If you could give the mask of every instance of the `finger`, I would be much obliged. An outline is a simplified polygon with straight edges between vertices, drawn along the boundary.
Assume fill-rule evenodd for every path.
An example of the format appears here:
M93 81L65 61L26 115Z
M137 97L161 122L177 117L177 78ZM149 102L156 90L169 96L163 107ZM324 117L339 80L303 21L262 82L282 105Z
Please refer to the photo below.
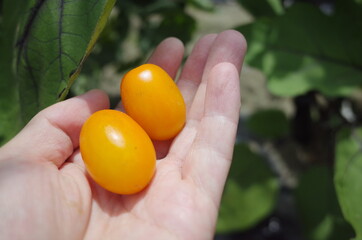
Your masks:
M1 149L2 153L6 154L8 158L37 162L53 162L58 168L68 158L79 145L79 136L81 127L87 118L94 112L98 110L104 109L109 107L109 100L104 92L97 90L93 90L85 94L53 105L39 112L24 128L19 134Z
M75 149L72 155L59 167L59 171L62 173L68 174L68 176L84 176L86 173L86 169L85 164L82 158L79 148L77 149Z
M242 34L236 31L232 30L228 30L219 34L215 40L210 51L203 73L202 79L193 101L189 114L189 119L198 120L202 117L204 106L205 95L208 76L212 68L216 65L220 63L225 62L230 63L234 65L238 72L240 72L242 63L246 49L246 43L245 39Z
M156 151L156 157L158 160L162 159L166 157L169 151L169 148L172 143L173 139L169 139L171 140L164 140L160 141L156 140L152 140L154 146Z
M151 63L159 66L165 70L174 80L175 78L178 70L181 64L184 52L184 48L183 44L179 39L175 38L168 38L166 39L160 43L153 53L147 63Z
M188 110L192 102L198 87L201 81L204 69L209 52L213 42L217 36L217 34L210 34L201 38L196 44L186 62L184 66L178 82L178 86L183 96Z
M238 32L229 30L219 34L213 42L204 70L203 69L202 79L195 96L190 110L188 116L186 124L183 130L174 141L170 150L170 155L176 156L176 159L184 159L192 146L194 139L198 131L199 122L203 115L204 114L205 96L207 85L207 80L209 75L210 69L214 67L214 66L223 62L233 64L239 73L240 71L246 48L246 42L243 36ZM226 106L229 103L225 102Z
M218 203L227 175L231 161L239 117L240 101L240 94L238 69L232 63L220 63L211 70L206 93L205 108L195 139L191 147L190 153L185 160L182 172L183 178L190 178L200 187L208 193Z

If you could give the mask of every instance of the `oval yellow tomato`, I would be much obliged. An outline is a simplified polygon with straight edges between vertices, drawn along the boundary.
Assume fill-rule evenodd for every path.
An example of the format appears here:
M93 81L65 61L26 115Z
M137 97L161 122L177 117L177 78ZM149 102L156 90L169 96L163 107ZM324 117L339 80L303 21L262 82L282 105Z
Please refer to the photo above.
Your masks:
M121 95L123 105L128 115L130 116L147 132L151 139L158 140L166 140L175 137L181 130L185 124L186 114L186 106L180 91L175 83L169 75L159 66L151 64L144 64L128 72L121 81Z
M90 175L99 185L112 192L119 194L131 194L136 193L144 189L151 180L155 172L156 158L155 150L151 140L143 129L132 119L124 113L114 110L101 110L91 115L82 127L80 137L80 151L86 167Z

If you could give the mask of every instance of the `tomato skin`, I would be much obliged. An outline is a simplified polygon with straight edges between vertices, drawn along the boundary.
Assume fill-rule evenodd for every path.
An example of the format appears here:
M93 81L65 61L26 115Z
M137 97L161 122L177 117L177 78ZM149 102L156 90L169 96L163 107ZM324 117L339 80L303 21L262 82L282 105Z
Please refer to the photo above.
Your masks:
M82 127L80 135L80 148L81 154L88 172L93 179L102 187L112 192L119 194L134 194L144 189L151 180L155 172L156 158L155 150L152 142L144 130L132 119L124 113L114 110L101 110L91 115Z
M121 94L123 106L128 114L147 132L151 139L158 140L166 140L175 137L182 129L185 123L186 115L186 107L182 95L177 86L170 76L159 66L151 64L144 64L128 72L121 81Z

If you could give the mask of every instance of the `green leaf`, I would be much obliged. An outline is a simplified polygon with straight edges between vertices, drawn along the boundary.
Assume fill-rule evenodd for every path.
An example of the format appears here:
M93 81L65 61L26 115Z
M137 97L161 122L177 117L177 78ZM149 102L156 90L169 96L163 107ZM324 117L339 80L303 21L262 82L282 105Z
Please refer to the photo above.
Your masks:
M213 11L215 6L214 5L213 1L211 0L187 0L188 3L193 6L201 10L208 11Z
M354 234L353 230L349 224L344 219L339 206L336 195L333 182L333 172L331 168L326 166L314 166L303 173L299 180L299 184L296 190L296 203L299 217L305 237L310 240L330 240L351 239Z
M278 138L285 137L289 132L289 122L286 116L282 111L275 109L267 109L263 110L260 110L252 114L247 120L246 124L249 129L255 134L260 137L267 138Z
M255 17L272 16L279 15L284 13L284 9L281 0L265 0L261 1L249 0L238 0L239 3L251 14Z
M168 37L176 37L180 39L184 44L190 41L196 28L196 23L193 17L181 10L177 8L172 10L168 10L167 12L163 12L162 16L163 20L159 23L145 23L141 28L141 37L140 44L145 53L149 51L149 50L153 48L160 42L164 39Z
M317 8L310 4L296 3L281 16L272 18L262 18L250 24L237 28L240 32L244 33L248 42L248 51L246 59L247 63L262 70L268 79L268 87L273 94L284 96L295 96L303 94L311 90L318 90L328 96L348 96L358 87L362 86L362 30L362 6L356 4L351 0L345 1L339 0L336 4L336 10L333 16L326 16Z
M114 0L73 1L56 0L40 0L33 3L32 9L21 25L20 32L20 37L17 46L17 79L19 83L20 102L23 122L26 123L33 116L42 109L60 100L64 99L68 92L70 87L80 71L82 64L91 51L97 39L105 24L115 2Z
M251 151L251 150L246 144L239 144L235 146L233 160L228 179L224 191L219 212L219 216L217 224L217 232L220 233L245 230L253 226L269 215L273 210L275 206L278 193L278 181L264 160L258 155Z
M151 1L148 0L144 1L136 1L136 4L139 6L136 8L138 13L142 16L147 16L151 14L156 14L162 12L167 12L167 11L176 9L183 6L184 5L183 1L179 1L159 0L155 0ZM130 1L133 2L132 0Z
M353 226L357 236L356 239L361 240L362 238L362 207L361 203L362 199L362 189L361 185L362 179L362 128L350 130L344 130L339 133L337 140L336 158L335 169L335 182L337 194L343 213L347 221Z
M14 47L16 44L16 31L18 23L18 19L22 18L24 13L20 6L26 7L29 1L17 0L5 0L1 2L0 33L0 106L0 146L2 145L15 135L22 126L20 119L20 106L18 94L18 83L15 78L15 73L13 65L13 60L15 57Z

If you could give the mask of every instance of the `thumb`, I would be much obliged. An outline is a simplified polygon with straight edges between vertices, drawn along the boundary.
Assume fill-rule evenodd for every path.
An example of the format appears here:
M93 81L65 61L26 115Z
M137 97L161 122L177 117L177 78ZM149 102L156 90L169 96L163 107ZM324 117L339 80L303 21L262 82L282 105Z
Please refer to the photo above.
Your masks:
M102 109L109 108L109 101L107 95L103 92L99 90L92 90L85 94L55 104L41 111L26 125L22 131L9 142L0 149L0 155L3 160L8 159L36 162L52 162L59 168L63 163L73 152L79 145L79 136L81 128L86 119L94 112Z

